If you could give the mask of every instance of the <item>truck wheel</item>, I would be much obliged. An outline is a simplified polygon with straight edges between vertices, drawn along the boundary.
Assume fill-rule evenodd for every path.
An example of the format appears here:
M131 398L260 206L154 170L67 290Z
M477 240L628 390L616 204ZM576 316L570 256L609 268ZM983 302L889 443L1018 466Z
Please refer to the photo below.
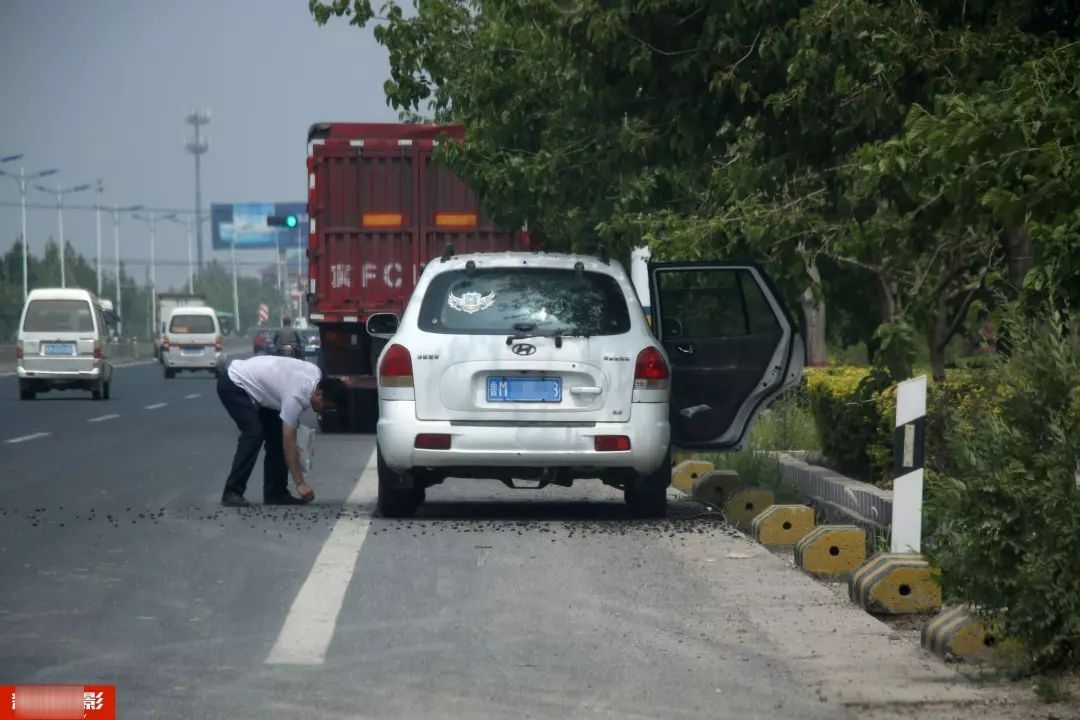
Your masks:
M106 400L110 399L111 393L111 380L104 382L102 386L102 397Z
M29 381L19 381L19 400L26 401L34 400L36 397L36 393Z
M94 385L91 391L92 396L92 400L99 401L103 399L103 388L104 382L100 381Z
M666 515L667 503L666 492L671 480L670 451L661 464L653 473L645 475L634 475L627 479L624 489L624 497L633 517L638 518L660 518Z
M408 488L402 488L402 474L393 470L384 462L381 451L377 450L378 492L378 499L377 504L380 515L386 518L409 518L414 516L419 506L425 499L424 489Z

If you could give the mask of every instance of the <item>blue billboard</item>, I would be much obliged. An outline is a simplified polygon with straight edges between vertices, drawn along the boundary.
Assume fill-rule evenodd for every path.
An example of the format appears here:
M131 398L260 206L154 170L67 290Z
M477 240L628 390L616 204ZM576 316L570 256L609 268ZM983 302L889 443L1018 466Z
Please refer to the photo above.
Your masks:
M280 247L287 248L296 246L298 232L304 232L306 203L277 203L255 202L248 203L211 204L211 217L212 247L216 250L227 250L235 243L236 249L262 249ZM298 215L299 228L274 227L267 225L267 216Z

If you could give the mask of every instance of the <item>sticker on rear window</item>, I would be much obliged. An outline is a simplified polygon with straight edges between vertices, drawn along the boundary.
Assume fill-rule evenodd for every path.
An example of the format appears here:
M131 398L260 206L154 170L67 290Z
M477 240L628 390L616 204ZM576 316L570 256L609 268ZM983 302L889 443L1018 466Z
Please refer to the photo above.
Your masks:
M473 314L490 308L494 304L495 292L493 291L486 295L482 295L478 292L469 292L463 293L460 297L455 295L451 290L448 296L447 303L449 307L455 310L469 314Z

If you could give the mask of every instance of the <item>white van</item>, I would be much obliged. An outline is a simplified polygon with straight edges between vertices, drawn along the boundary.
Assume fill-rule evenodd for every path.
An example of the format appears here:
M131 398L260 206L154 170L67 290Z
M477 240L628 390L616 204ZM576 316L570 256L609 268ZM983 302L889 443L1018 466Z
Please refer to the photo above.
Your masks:
M94 294L82 289L37 289L30 292L20 320L16 354L20 400L33 400L38 393L56 389L88 389L95 400L108 399L113 368L109 360L108 328L102 311Z
M175 308L166 320L162 343L161 355L165 379L172 379L179 370L195 370L211 371L217 376L224 371L226 357L222 350L222 334L218 318L213 308L198 306L184 306Z

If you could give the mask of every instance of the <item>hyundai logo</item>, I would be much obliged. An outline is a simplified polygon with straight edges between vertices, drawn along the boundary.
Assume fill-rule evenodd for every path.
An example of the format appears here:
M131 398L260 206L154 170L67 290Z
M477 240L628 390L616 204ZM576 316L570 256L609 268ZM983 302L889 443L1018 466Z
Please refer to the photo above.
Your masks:
M536 353L536 348L534 345L526 343L519 343L512 346L512 352L517 355L522 356L530 356Z

